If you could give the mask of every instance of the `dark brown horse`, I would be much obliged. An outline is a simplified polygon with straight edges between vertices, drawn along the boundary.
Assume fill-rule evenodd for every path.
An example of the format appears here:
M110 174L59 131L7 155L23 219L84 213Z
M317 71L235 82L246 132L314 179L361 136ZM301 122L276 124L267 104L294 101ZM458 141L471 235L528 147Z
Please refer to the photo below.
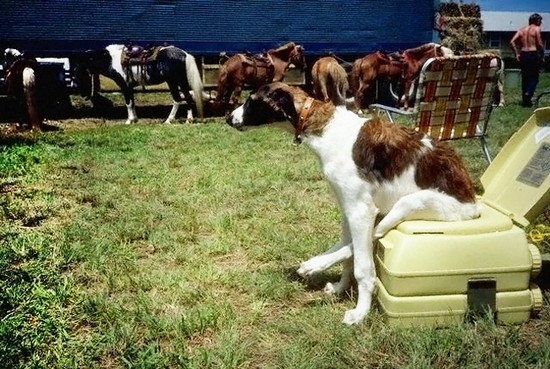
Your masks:
M418 76L424 63L429 59L433 57L444 56L451 56L455 54L448 48L435 43L428 43L415 48L405 50L402 55L404 66L401 83L401 94L403 102L403 108L407 110L410 99L410 89L414 81Z
M331 101L336 105L345 105L346 101L346 93L349 88L348 77L345 69L338 62L334 57L329 56L318 59L312 67L312 79L315 98L326 102Z
M365 108L373 101L366 101L365 95L376 79L382 77L399 78L401 85L398 105L403 101L404 108L407 108L410 100L410 89L413 82L418 76L423 65L429 58L437 56L450 56L454 54L450 49L434 43L427 43L415 48L408 49L401 53L396 53L388 54L378 51L368 55L355 61L350 74L350 86L355 98L356 106L360 109Z
M365 109L371 102L367 97L369 91L377 79L381 77L401 77L404 68L402 59L393 57L381 51L378 51L355 60L352 67L349 78L350 88L354 96L355 104L358 109Z
M303 52L303 46L290 42L278 48L269 50L265 53L256 55L236 54L232 56L220 67L218 81L216 101L226 104L230 101L234 105L238 105L242 89L244 85L248 85L254 90L264 84L272 82L282 81L285 73L291 64L303 69L305 66L305 62Z

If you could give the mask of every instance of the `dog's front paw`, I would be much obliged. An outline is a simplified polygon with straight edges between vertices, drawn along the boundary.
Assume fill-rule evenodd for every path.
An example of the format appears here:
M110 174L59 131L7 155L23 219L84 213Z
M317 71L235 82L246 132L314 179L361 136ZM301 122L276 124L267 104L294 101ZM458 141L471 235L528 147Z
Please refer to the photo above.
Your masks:
M343 323L349 326L358 324L362 322L365 317L367 313L362 311L360 311L357 309L352 309L346 311L344 316Z
M320 262L318 257L313 258L301 263L300 267L297 271L298 274L303 277L308 277L320 272L324 270L324 269Z

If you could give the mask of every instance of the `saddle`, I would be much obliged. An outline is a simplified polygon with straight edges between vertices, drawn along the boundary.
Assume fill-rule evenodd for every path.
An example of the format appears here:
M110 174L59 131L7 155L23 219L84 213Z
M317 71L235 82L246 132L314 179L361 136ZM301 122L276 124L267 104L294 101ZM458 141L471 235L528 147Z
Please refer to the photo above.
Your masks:
M254 71L254 76L257 77L258 75L258 68L266 68L266 83L272 82L272 79L275 73L275 66L272 59L271 55L268 53L258 53L254 54L249 52L244 53L246 54L241 54L241 63L253 67Z
M153 46L143 47L139 45L126 45L122 52L121 59L121 64L123 68L127 75L132 75L132 73L129 73L132 66L137 66L142 76L142 80L145 75L147 65L155 61L161 48L160 46Z
M389 60L390 63L401 63L401 64L405 62L404 58L402 53L398 51L389 53L382 51L380 51L380 55L386 59Z
M155 46L144 47L137 45L128 45L123 49L121 61L124 66L124 64L131 65L140 65L148 63L146 62L154 61L156 58L161 47Z
M263 67L268 67L273 65L273 62L270 55L267 53L258 53L254 54L250 52L246 52L241 59L244 65L245 64L254 66L258 66L258 64Z

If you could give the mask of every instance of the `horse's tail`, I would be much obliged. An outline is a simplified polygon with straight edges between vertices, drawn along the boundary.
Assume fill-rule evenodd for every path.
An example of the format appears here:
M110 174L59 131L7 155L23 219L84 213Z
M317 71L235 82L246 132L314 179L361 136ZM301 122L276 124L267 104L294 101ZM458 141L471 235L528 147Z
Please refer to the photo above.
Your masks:
M27 67L23 69L22 78L23 88L23 92L27 108L27 111L30 125L34 129L40 129L43 122L43 118L40 112L40 108L38 105L38 95L36 80L36 71L32 68Z
M346 101L346 92L349 88L346 70L338 64L334 62L331 66L330 74L332 78L334 91L333 90L334 102L337 105L345 105Z
M203 87L200 74L194 57L191 54L187 53L185 59L187 79L190 87L193 92L198 114L200 118L204 118L203 99Z

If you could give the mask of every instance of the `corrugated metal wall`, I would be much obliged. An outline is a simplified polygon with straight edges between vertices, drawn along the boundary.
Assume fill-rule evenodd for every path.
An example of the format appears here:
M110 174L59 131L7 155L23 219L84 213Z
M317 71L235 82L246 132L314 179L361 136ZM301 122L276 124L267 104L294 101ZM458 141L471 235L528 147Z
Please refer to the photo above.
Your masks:
M359 54L380 49L389 51L411 47L432 40L432 30L434 7L434 0L354 0L296 0L292 1L252 0L93 0L3 0L0 6L0 47L14 47L55 52L75 51L101 47L111 43L123 43L129 40L141 44L166 42L198 54L216 54L222 51L233 53L245 50L259 51L277 46L289 41L294 41L304 45L308 54L323 54L332 51L338 54Z

